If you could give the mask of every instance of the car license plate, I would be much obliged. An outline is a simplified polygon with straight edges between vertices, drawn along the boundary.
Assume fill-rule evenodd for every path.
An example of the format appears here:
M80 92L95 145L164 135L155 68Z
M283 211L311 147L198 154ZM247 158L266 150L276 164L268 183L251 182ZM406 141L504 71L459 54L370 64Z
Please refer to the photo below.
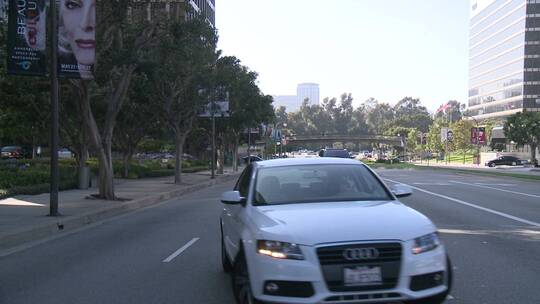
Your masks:
M381 267L371 267L363 266L365 267L344 268L344 284L347 286L370 285L374 285L381 284L382 282Z

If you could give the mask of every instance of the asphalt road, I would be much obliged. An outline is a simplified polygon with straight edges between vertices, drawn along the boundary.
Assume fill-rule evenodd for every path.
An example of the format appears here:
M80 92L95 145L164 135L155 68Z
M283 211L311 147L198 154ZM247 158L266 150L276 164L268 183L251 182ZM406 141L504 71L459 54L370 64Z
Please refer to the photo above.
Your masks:
M232 183L213 187L154 207L115 218L81 231L31 248L0 259L0 304L35 303L119 303L140 304L161 303L219 304L234 303L231 293L229 276L221 272L219 256L219 228L218 219L221 208L218 199L221 193L233 187ZM495 304L540 304L540 199L540 183L515 179L487 177L425 170L381 170L380 175L389 180L408 184L416 188L414 195L402 201L430 217L439 228L455 267L454 290L448 303Z

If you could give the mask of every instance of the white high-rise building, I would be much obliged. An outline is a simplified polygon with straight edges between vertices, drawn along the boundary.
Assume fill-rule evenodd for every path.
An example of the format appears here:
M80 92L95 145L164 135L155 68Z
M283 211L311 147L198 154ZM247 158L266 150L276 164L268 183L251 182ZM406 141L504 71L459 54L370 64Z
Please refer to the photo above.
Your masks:
M297 86L297 97L300 103L303 103L306 98L309 100L309 104L312 105L319 105L320 100L319 85L320 84L314 83L302 83Z

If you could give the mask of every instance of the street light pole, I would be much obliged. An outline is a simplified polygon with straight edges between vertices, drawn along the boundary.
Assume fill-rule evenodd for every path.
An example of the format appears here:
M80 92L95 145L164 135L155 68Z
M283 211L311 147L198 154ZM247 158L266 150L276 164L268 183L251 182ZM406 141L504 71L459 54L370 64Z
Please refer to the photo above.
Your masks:
M50 71L51 69L51 120L50 165L50 207L49 216L59 216L58 205L59 177L58 152L59 132L59 100L58 65L58 46L57 5L56 1L50 1L51 17L50 26L52 34L51 35L51 59L52 57Z

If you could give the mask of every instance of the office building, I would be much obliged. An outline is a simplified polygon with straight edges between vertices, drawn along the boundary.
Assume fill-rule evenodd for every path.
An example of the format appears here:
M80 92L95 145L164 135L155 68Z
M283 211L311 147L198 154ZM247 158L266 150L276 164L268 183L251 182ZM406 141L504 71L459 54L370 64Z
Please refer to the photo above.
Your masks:
M133 0L133 4L129 14L134 18L143 18L147 20L150 20L158 18L174 18L188 20L198 14L203 15L210 24L215 28L215 0Z
M319 105L320 100L319 91L319 85L315 83L302 83L297 86L297 97L301 104L302 103L303 103L307 98L310 105Z
M469 97L467 110L469 114L477 119L496 118L503 118L523 110L534 111L540 111L540 1L532 0L471 0L469 51Z
M275 109L280 108L278 107L282 106L286 107L286 111L289 113L291 112L295 112L299 110L302 104L296 95L280 95L276 96L273 96L274 100L273 104Z

